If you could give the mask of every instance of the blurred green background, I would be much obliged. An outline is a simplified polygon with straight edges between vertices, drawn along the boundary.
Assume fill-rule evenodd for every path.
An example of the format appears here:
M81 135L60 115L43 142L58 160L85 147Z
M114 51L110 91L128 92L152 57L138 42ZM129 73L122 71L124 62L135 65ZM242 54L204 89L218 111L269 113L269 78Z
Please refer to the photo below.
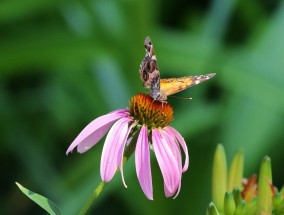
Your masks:
M284 101L284 2L280 0L241 1L227 0L205 0L149 1L111 0L107 1L91 0L80 1L30 0L1 0L0 5L0 137L1 192L0 214L45 214L42 210L23 195L13 183L17 181L32 190L48 197L61 206L63 214L75 214L100 180L99 169L100 157L103 141L86 153L81 155L74 151L70 156L65 155L66 149L81 130L94 118L119 108L126 108L131 96L139 92L145 92L139 77L139 65L145 54L143 43L146 36L150 36L154 44L162 77L174 77L212 73L218 74L212 79L177 95L184 97L193 97L191 101L174 98L168 99L175 111L175 119L172 124L185 138L189 148L190 160L189 170L183 175L180 195L174 200L165 198L161 174L155 158L152 153L152 167L154 194L154 201L148 201L141 190L136 175L133 156L125 166L125 175L128 189L124 188L119 173L108 185L94 206L91 214L204 214L211 197L211 174L213 151L218 143L224 143L229 162L239 147L245 150L245 175L249 176L253 173L258 173L261 159L266 154L272 157L274 184L279 187L284 183L283 129Z

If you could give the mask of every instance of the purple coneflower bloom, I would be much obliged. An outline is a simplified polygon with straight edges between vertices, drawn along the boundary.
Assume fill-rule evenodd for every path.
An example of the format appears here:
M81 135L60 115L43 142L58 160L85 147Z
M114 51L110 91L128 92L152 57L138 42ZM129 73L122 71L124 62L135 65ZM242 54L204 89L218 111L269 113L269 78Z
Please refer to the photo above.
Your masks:
M79 153L82 153L88 150L93 146L109 131L104 144L101 159L100 172L102 180L107 183L112 179L118 167L120 169L124 186L126 187L123 174L123 165L124 157L129 157L135 149L135 159L136 171L139 182L144 193L148 199L153 200L153 196L152 179L150 161L150 145L156 156L164 181L164 188L166 197L177 196L181 187L181 183L182 173L187 170L189 163L188 152L186 144L182 136L173 128L169 124L173 119L173 111L171 106L167 103L162 103L158 101L154 101L150 96L143 94L137 94L132 99L130 105L130 109L121 109L111 112L96 119L86 126L69 147L66 154L70 153L76 146ZM185 162L182 167L182 157L180 145L185 154Z

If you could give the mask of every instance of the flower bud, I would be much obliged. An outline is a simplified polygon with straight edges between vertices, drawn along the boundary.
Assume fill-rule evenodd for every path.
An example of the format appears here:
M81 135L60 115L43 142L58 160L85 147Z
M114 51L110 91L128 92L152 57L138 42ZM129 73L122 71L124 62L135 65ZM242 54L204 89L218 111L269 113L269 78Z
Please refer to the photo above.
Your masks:
M258 187L259 185L258 190L257 213L260 214L267 213L271 213L272 211L272 203L273 193L270 185L272 184L272 178L271 163L271 159L267 156L265 156L262 162L260 169Z
M231 192L226 192L224 202L224 211L225 215L234 215L236 207L233 195Z
M236 189L233 190L233 195L236 207L239 205L242 200L242 198L240 190Z
M232 161L229 169L228 182L228 191L232 192L234 188L241 190L242 186L243 171L244 161L244 154L242 150L239 150L235 155Z
M224 197L227 187L227 168L226 157L225 153L224 148L221 144L219 144L216 149L214 156L213 167L213 171L212 190L212 199L219 211L221 212L223 211Z
M235 212L235 215L246 215L246 205L245 201L242 200L238 205Z
M220 214L217 209L213 202L211 202L208 207L207 210L206 215L219 215Z

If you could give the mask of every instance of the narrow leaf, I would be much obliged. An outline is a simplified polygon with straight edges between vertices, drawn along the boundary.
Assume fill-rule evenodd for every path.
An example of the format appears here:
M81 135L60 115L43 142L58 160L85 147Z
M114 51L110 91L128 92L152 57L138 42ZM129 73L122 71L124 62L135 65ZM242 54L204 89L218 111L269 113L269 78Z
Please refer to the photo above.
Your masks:
M54 203L50 200L43 196L33 192L27 189L20 184L16 182L16 184L21 191L29 198L41 207L50 214L53 215L60 215L61 213L59 207Z

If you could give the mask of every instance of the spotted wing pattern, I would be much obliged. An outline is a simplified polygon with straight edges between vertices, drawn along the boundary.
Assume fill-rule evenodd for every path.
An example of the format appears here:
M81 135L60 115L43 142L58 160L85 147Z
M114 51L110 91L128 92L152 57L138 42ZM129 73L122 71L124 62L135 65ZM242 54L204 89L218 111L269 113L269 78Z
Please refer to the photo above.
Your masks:
M155 100L159 100L160 90L160 73L159 71L157 62L156 57L152 43L149 37L146 37L144 44L146 52L146 55L140 65L140 77L143 82L143 86L148 89L149 89L149 93Z

